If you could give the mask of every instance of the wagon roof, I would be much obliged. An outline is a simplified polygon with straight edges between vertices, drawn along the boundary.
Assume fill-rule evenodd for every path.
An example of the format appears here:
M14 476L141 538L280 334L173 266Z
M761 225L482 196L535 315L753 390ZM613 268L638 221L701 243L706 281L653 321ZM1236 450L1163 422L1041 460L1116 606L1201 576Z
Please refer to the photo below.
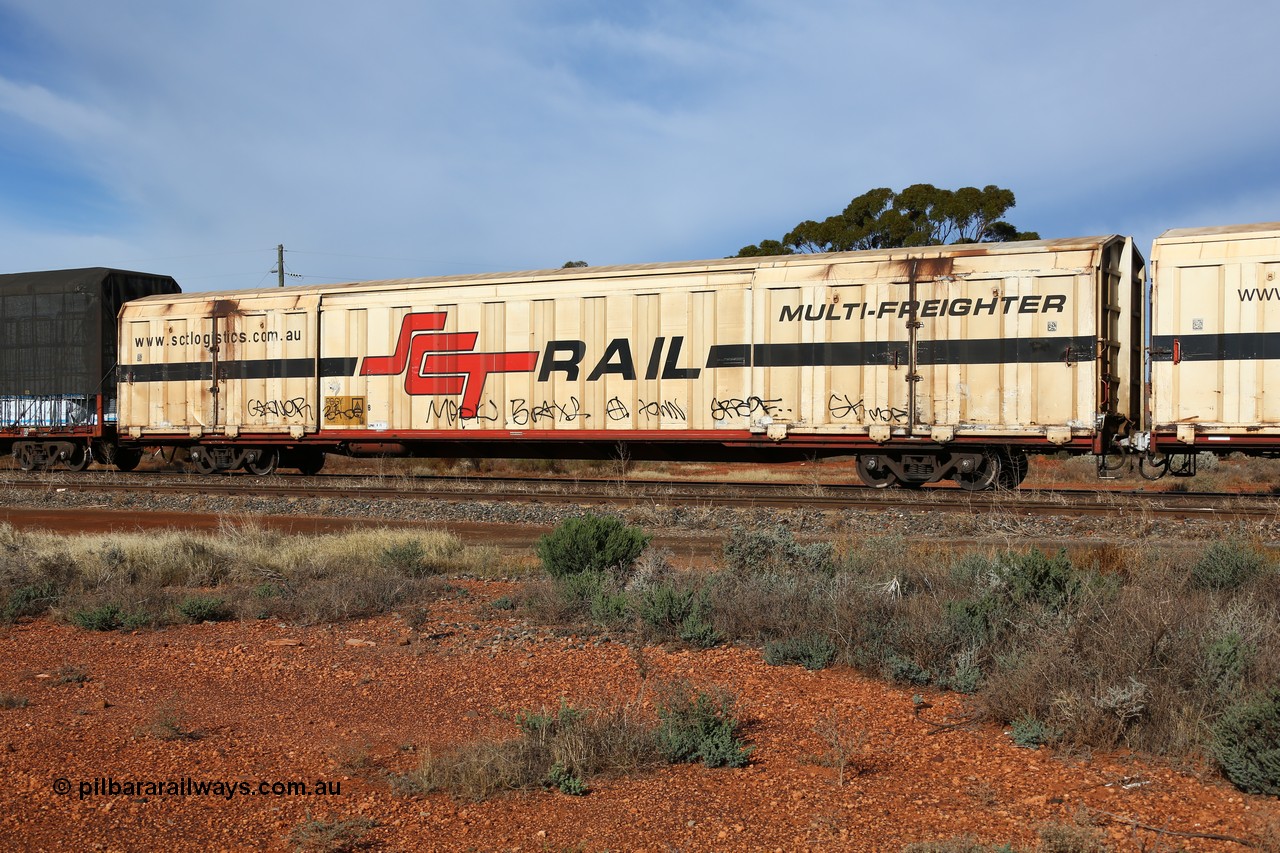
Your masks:
M1027 241L962 244L848 252L806 254L601 266L360 281L341 283L260 288L245 290L189 292L186 297L192 299L213 299L281 295L293 293L326 293L400 288L406 286L447 286L528 282L567 282L629 276L637 274L670 275L721 272L750 272L758 269L839 263L873 263L935 258L954 258L1096 250L1114 240L1123 239L1117 235ZM159 297L172 301L171 297Z
M1173 229L1167 230L1157 237L1156 243L1198 242L1238 236L1258 238L1280 236L1280 222L1268 222L1251 224Z
M63 292L78 286L101 287L106 281L114 276L120 276L172 283L176 291L176 283L171 277L146 273L102 267L84 268L0 274L0 289L8 289L18 286L44 292Z

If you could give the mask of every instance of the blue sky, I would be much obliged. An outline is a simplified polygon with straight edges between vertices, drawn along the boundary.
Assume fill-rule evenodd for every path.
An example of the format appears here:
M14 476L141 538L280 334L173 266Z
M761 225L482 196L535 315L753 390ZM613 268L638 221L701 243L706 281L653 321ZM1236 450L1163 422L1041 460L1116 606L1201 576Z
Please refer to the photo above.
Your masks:
M1082 2L1069 4L916 2L477 0L468 3L304 0L179 3L160 0L0 0L0 272L104 265L171 274L191 291L274 284L275 245L283 242L294 283L557 267L569 259L608 264L723 257L761 239L779 237L801 219L826 217L872 187L1001 185L1018 194L1013 224L1049 237L1131 233L1146 256L1152 238L1165 228L1280 220L1280 76L1273 39L1280 26L1280 6L1261 2Z

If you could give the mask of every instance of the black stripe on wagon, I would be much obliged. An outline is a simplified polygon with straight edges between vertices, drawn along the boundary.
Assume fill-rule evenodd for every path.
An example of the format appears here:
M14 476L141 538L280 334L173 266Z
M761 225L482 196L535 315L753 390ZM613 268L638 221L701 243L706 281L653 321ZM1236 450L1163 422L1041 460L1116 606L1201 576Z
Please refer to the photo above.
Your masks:
M1173 361L1174 340L1178 341L1179 357L1181 361L1216 361L1280 359L1280 332L1257 332L1249 333L1175 335L1152 336L1151 361Z
M766 367L905 365L908 360L908 342L848 342L718 345L710 348L706 365L707 369L751 366ZM917 365L960 364L1046 363L1055 362L1071 363L1092 361L1095 357L1096 339L1092 335L1066 338L1009 338L966 340L926 340L917 342Z
M314 359L290 359L232 360L218 363L219 379L267 379L310 378L316 376L316 363ZM123 370L125 380L138 382L191 381L210 381L213 375L211 362L184 362L126 366ZM350 376L354 374L358 358L325 358L319 361L320 376Z

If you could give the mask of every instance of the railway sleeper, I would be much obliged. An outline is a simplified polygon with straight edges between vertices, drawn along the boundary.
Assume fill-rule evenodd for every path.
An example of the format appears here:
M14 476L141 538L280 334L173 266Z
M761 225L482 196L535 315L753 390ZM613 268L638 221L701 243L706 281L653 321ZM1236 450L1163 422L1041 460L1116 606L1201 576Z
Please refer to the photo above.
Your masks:
M52 440L48 441L19 441L14 443L12 453L20 469L24 471L28 471L51 468L60 463L66 464L72 471L81 471L87 468L92 458L87 443L67 440Z

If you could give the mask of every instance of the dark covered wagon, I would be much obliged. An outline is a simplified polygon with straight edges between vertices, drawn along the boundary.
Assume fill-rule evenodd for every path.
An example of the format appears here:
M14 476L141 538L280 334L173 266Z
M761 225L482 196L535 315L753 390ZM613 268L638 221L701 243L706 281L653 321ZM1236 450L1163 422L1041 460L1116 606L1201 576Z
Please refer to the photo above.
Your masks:
M117 452L116 425L117 316L126 301L152 295L181 293L177 282L171 277L97 267L0 275L0 452L13 453L22 469L48 467L60 461L79 471L94 460L130 468L137 464L137 451Z

